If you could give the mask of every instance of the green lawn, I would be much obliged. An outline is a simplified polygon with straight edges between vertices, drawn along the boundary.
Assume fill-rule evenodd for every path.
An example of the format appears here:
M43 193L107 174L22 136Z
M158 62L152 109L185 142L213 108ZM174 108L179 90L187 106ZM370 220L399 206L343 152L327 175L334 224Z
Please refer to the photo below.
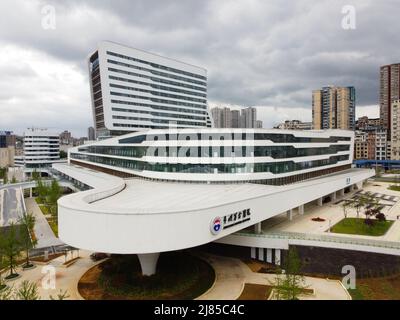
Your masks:
M398 185L390 185L392 186L388 187L389 190L396 191L400 191L400 186Z
M392 225L394 221L382 221L374 220L374 226L369 226L365 224L364 219L360 218L345 218L339 222L331 228L331 232L336 233L349 234L360 235L377 236L381 236L385 234Z
M47 206L43 205L39 205L39 207L44 215L46 215L50 214L49 208Z
M52 230L56 237L58 237L58 226L54 218L55 217L46 217L46 219L48 222ZM46 216L51 214L48 206L43 204L39 204L41 203L39 199L38 201L39 198L37 198L35 199L38 204L39 207L43 214Z
M41 204L43 204L43 201L38 197L35 198L36 203L40 205Z
M56 237L58 237L58 226L56 222L53 218L48 218L47 220L52 230Z

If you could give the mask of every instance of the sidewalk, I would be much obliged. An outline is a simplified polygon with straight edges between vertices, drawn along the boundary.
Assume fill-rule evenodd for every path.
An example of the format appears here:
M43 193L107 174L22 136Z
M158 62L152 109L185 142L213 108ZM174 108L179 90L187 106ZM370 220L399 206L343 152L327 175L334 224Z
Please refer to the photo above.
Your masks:
M80 258L73 264L67 268L63 266L65 259L64 255L52 260L48 265L38 265L33 269L24 271L19 268L18 272L22 277L12 282L7 282L7 285L11 286L18 287L23 280L28 280L37 284L39 294L42 300L49 300L51 294L55 299L57 295L62 289L63 293L66 289L68 296L68 300L78 300L82 299L78 292L77 287L78 282L84 273L98 262L93 262L90 258L90 252L82 250L80 250L79 253ZM56 289L46 289L42 287L42 281L46 282L47 277L50 275L49 266L53 266L55 269L56 285Z
M43 248L53 246L61 245L64 243L55 236L51 228L39 207L34 198L26 198L25 200L26 208L27 212L31 212L35 216L36 220L34 231L36 237L38 242L35 248Z
M265 274L253 272L248 266L239 259L212 255L205 255L203 256L212 266L216 273L216 280L213 287L209 291L197 298L197 300L234 300L239 297L243 289L245 283L268 285L275 280L276 275L272 274ZM351 298L346 289L342 286L340 282L326 279L310 277L305 277L306 286L315 291L315 294L310 296L301 296L299 300L350 300Z

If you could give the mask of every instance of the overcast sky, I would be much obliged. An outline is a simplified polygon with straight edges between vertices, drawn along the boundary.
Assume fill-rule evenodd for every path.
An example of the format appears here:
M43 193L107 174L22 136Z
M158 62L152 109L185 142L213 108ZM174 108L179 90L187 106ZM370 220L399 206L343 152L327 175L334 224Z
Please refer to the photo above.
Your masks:
M311 120L311 91L324 85L355 86L357 94L357 115L378 116L379 65L400 62L399 35L400 25L398 0L361 0L357 1L325 0L253 0L223 1L187 0L81 1L36 1L1 0L0 8L0 129L10 129L20 133L28 126L48 127L60 131L66 129L71 130L75 136L84 136L92 121L86 58L100 40L110 40L201 66L208 70L208 97L210 105L259 106L259 115L267 128L287 119ZM342 29L343 5L353 5L356 10L356 29ZM46 15L49 4L55 8L55 29L46 29Z

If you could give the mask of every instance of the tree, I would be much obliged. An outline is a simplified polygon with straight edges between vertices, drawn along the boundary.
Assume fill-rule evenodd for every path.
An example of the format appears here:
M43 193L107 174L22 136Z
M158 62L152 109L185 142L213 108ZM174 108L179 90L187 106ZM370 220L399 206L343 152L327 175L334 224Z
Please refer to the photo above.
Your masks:
M365 217L366 217L364 222L369 226L373 226L373 221L371 218L375 216L379 213L380 213L379 204L379 200L378 200L369 192L368 191L365 195L365 206L366 210L364 211Z
M44 185L43 181L39 178L37 181L36 186L36 190L38 194L38 197L42 203L45 201L47 193L47 186Z
M348 201L346 200L345 199L341 205L343 212L345 218L347 218L348 210L351 205L352 204Z
M60 290L56 297L54 297L51 295L50 294L50 299L53 300L64 300L69 298L70 297L67 291L68 290L62 291L60 288Z
M284 276L277 274L274 285L274 294L276 299L281 300L298 300L298 296L304 292L305 286L305 280L303 276L299 274L302 266L301 261L298 255L296 250L294 248L290 248L288 252L287 257L284 264L285 275Z
M6 184L8 183L8 174L6 169L5 174L3 178L3 183Z
M0 231L0 249L5 257L6 259L6 263L11 273L5 278L12 278L18 275L15 269L16 267L16 260L19 255L21 251L21 245L20 241L17 236L16 226L12 223L2 234Z
M375 218L380 221L382 222L386 221L386 217L385 214L384 214L380 212L377 214L376 214Z
M7 182L6 180L7 174L7 169L6 167L2 168L4 167L0 167L0 179L3 179L4 184L8 183Z
M382 176L382 168L377 166L375 168L375 176L378 178Z
M367 198L366 196L361 194L361 195L355 197L355 198L352 202L352 207L356 209L357 217L358 218L359 218L359 214L363 207L365 207L367 202Z
M40 174L41 173L37 172L36 168L35 168L32 173L32 178L34 181L38 181L40 178Z
M5 285L3 288L0 288L0 301L3 300L11 300L13 296L13 288Z
M39 300L40 298L38 293L38 289L36 284L27 280L23 280L16 293L15 294L15 298L19 300Z
M22 234L21 237L23 241L24 248L26 252L26 261L23 267L24 268L28 268L33 266L29 259L29 253L30 249L34 248L37 243L37 240L34 234L34 229L36 220L35 216L31 213L25 213L19 220L21 224L22 228L20 229Z
M0 273L0 291L4 289L7 286L4 283L4 281L2 277L1 272ZM0 270L2 269L3 263L3 251L0 245ZM2 300L1 297L0 300Z
M13 174L11 181L12 185L13 184L18 182L14 175Z
M60 150L60 159L66 159L68 156L67 152L66 152L62 150Z
M57 200L61 197L62 193L61 187L60 186L57 180L52 180L51 187L50 185L48 196L48 200L50 212L57 220Z

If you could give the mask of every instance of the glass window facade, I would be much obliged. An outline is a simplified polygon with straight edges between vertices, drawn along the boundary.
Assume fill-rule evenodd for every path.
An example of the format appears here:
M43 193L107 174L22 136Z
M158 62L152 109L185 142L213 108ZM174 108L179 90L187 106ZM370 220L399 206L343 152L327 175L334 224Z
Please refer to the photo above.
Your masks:
M275 159L280 159L335 154L342 151L350 151L350 145L332 145L332 146L320 148L295 148L292 146L270 146L240 147L229 146L199 147L195 146L175 147L132 146L128 147L120 146L90 146L83 148L79 148L78 151L83 152L116 156L140 158L146 156L153 156L174 157L178 156L183 157L247 157L251 156L258 157L271 157Z
M332 156L327 159L301 162L296 163L292 161L287 161L275 163L250 163L238 164L234 163L228 164L191 164L153 163L136 160L121 159L77 153L71 153L70 155L71 159L88 161L94 163L117 167L124 168L136 171L144 171L189 173L255 173L270 172L274 174L279 174L315 168L329 165L333 165L341 161L349 160L349 155Z
M137 62L151 66L151 67L171 72L188 76L204 80L206 80L206 77L186 71L181 70L158 64L143 60L129 56L123 55L124 54L119 54L111 51L107 51L107 54L117 57L132 61Z
M256 140L267 140L277 143L336 143L342 141L351 141L351 137L330 136L329 138L307 137L296 137L292 134L266 133L249 133L226 133L216 134L212 133L208 134L206 133L190 134L194 138L198 140L204 140L204 136L208 136L212 140L221 140L221 136L225 140L249 140L249 138ZM138 136L120 139L119 143L123 144L134 143L140 143L144 141L151 141L158 140L162 141L177 140L177 136L173 135L165 134L161 135L147 134L149 135Z

